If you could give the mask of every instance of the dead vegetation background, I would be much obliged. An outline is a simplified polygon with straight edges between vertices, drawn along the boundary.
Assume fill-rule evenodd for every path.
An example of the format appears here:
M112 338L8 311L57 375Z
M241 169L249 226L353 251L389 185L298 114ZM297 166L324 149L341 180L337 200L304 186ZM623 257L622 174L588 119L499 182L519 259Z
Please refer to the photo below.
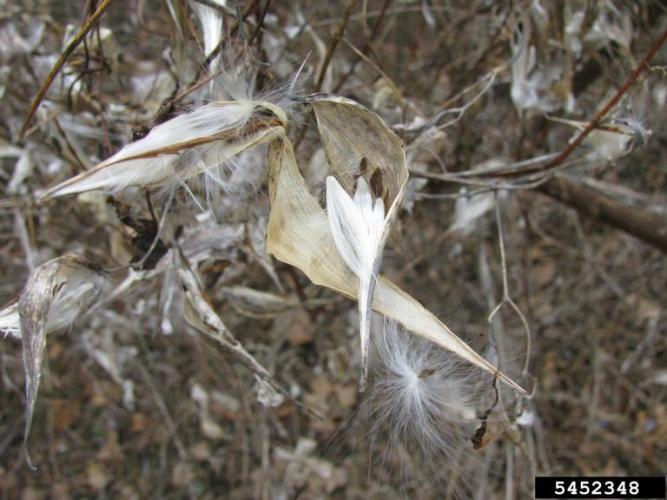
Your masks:
M270 258L262 248L268 207L265 150L243 159L249 172L217 200L211 217L181 188L170 197L136 191L112 196L96 192L37 203L34 194L90 167L190 105L186 92L201 75L201 37L187 1L113 1L64 65L27 128L23 126L33 100L68 41L104 1L0 1L0 154L3 196L0 202L0 303L12 304L36 265L69 253L83 255L108 271L114 285L100 306L48 337L40 391L28 447L36 470L28 468L22 449L25 410L22 342L5 333L0 344L0 489L3 498L91 497L158 498L443 498L461 481L479 498L530 498L533 475L651 475L667 471L666 212L666 48L659 48L650 63L641 61L664 35L667 13L665 2L499 2L473 1L226 2L224 29L235 50L246 46L259 68L260 88L289 81L309 54L297 92L332 91L372 108L404 139L411 176L407 197L384 256L383 271L484 354L499 337L506 349L493 362L535 393L509 421L490 429L472 478L447 465L448 481L412 456L379 460L377 449L362 446L365 427L357 422L359 358L356 309L351 301L310 283L300 271ZM203 289L228 330L294 399L281 397L257 379L238 355L188 326L178 291L184 289L169 267L167 248L181 248L193 261ZM620 88L621 100L607 118L638 120L651 137L635 136L626 154L609 159L586 143L557 165L550 161L515 163L565 150L574 130L550 115L589 122ZM315 191L323 185L322 153L311 113L298 108L290 132L302 171ZM507 274L507 290L529 324L532 343L527 373L524 325L507 302L489 324L488 315L503 298L503 266ZM153 245L166 204L170 204L158 244ZM536 66L520 62L534 46ZM498 217L502 222L503 259L499 246ZM643 69L624 89L635 68Z

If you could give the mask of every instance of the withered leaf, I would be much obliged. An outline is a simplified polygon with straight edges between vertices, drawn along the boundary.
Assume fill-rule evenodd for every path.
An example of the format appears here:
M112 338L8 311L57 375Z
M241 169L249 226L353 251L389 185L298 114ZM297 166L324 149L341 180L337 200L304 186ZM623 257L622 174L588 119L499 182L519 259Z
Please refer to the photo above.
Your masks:
M209 301L198 277L185 261L178 269L178 274L181 285L185 292L185 321L197 330L216 342L231 353L249 369L255 376L258 384L266 390L275 393L277 399L287 392L279 387L270 374L243 346L228 329Z

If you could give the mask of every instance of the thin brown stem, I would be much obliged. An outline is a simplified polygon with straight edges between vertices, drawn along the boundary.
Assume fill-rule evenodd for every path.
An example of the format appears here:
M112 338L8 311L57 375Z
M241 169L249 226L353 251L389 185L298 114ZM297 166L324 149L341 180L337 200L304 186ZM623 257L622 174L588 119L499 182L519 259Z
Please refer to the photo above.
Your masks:
M345 10L342 18L336 27L329 42L326 54L319 73L315 89L316 93L320 91L325 79L326 72L331 61L333 55L343 35L352 13L356 7L358 0L349 0L349 1Z
M601 122L606 116L619 102L622 98L635 83L644 71L650 67L650 61L654 58L658 51L667 40L667 28L651 47L645 57L639 62L637 66L622 85L620 86L615 94L568 146L555 158L544 165L522 170L518 172L504 173L495 174L495 176L504 177L511 177L530 174L552 170L566 160L573 152L586 138L592 132L599 127Z
M366 54L370 49L372 42L378 34L385 18L386 11L390 5L392 0L386 0L375 23L374 24L370 34L361 50L362 54ZM350 64L350 68L341 78L333 90L334 93L338 93L349 77L353 74L356 69L358 64L362 60L359 58Z
M625 204L585 187L580 186L564 177L556 176L538 187L538 191L562 203L575 209L583 215L608 224L650 244L667 254L667 220L659 215Z
M79 45L112 3L112 0L103 0L96 10L84 24L79 31L69 43L58 59L49 73L32 103L27 116L22 127L20 137L23 139L31 121L39 106L49 89L55 78L74 51Z

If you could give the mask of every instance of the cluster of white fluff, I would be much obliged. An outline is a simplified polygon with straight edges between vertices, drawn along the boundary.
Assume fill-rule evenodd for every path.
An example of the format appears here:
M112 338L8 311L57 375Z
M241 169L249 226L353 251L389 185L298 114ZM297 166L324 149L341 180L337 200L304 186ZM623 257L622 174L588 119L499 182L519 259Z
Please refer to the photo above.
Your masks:
M461 360L456 355L404 330L398 323L385 320L384 330L373 335L374 350L371 357L368 387L358 414L357 427L364 437L361 441L369 450L372 464L386 470L396 470L405 480L405 488L423 479L440 491L447 491L455 497L464 497L474 489L474 471L479 470L483 456L474 447L472 438L483 423L482 413L492 406L495 394L492 378Z
M207 58L211 56L216 49L218 49L218 45L222 39L223 33L223 28L222 19L217 9L211 7L192 0L190 4L198 18L201 27L204 49L204 54ZM214 0L214 3L224 7L224 1L218 0Z
M368 413L373 429L378 433L389 432L392 442L405 444L414 443L425 455L448 454L452 447L452 438L471 429L470 437L478 421L476 410L477 399L474 369L458 359L456 355L404 330L396 322L385 320L384 330L374 338L376 358L371 366L373 381L369 388L368 400L369 404Z

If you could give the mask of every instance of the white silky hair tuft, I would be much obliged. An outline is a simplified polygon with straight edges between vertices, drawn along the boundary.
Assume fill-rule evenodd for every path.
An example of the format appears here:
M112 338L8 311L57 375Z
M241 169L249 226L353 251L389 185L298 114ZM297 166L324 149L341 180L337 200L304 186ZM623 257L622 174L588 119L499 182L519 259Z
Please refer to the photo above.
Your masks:
M21 340L20 317L18 311L18 303L16 301L4 307L0 312L0 334L12 337L18 340Z
M46 196L60 196L98 189L117 191L132 185L152 187L172 187L201 172L205 173L224 163L250 146L254 138L258 141L266 139L286 122L286 114L281 108L269 102L248 100L215 102L201 106L173 118L155 127L145 137L127 145L115 154L91 170L62 183L47 192ZM265 119L257 114L264 109L278 118L279 125L258 127L258 131L250 132L245 138L239 135L250 120L256 119L258 123Z
M222 16L218 10L210 6L191 0L190 3L199 21L201 28L203 40L205 57L209 57L222 41L223 35L223 31ZM211 70L215 70L220 58L216 57L214 61L211 61ZM216 5L224 6L224 0L212 0Z
M371 308L372 297L381 251L380 247L385 226L385 210L383 201L379 198L374 199L367 182L362 176L358 180L354 198L350 197L334 176L328 176L326 182L326 199L328 220L336 247L346 264L359 280L358 291L360 327L362 375L360 385L364 387L366 382L368 359L368 347L372 315Z
M552 86L562 78L555 66L542 61L542 64L538 64L536 47L531 44L532 28L532 22L530 16L524 13L516 24L510 42L512 57L511 68L512 78L510 92L511 99L519 113L528 110L538 110L544 112L550 112L560 107L570 111L574 110L575 100L571 93L566 96L557 96L553 91Z
M410 449L416 448L428 459L444 459L451 456L457 446L463 444L472 446L467 440L473 433L478 421L476 408L480 403L476 370L458 359L456 355L442 349L428 341L408 333L396 322L385 320L383 332L374 338L376 356L372 368L373 381L369 386L366 414L374 435L387 434L392 445L400 445Z
M472 439L482 424L481 414L492 405L495 394L492 377L429 341L409 333L399 323L385 319L382 331L375 331L370 361L368 386L354 418L348 426L354 434L354 442L369 454L369 475L397 475L407 498L413 497L415 491L432 494L434 498L473 498L478 492L480 474L497 474L492 463L486 462L492 455L475 450Z

